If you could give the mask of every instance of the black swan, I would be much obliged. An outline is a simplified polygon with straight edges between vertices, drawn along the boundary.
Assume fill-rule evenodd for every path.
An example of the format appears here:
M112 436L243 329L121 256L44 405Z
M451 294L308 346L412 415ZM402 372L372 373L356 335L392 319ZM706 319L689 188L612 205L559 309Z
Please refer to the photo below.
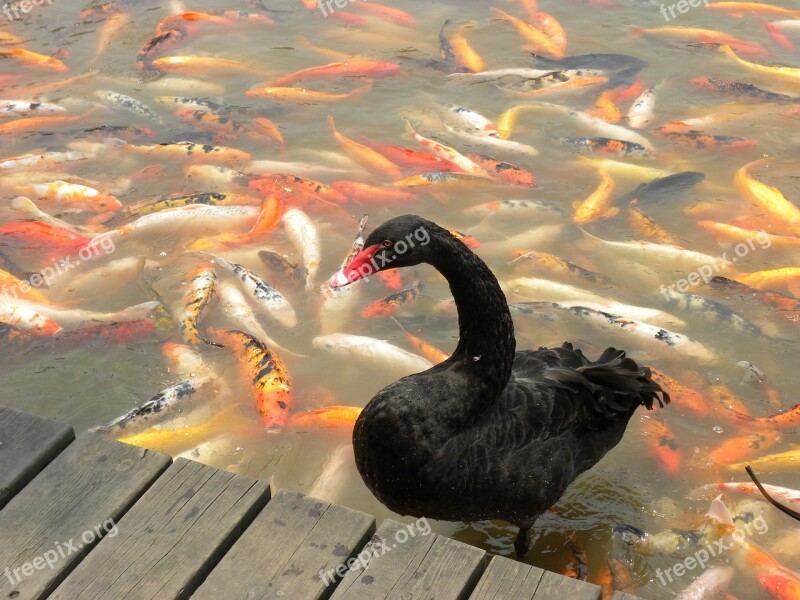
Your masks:
M568 343L556 348L516 352L513 323L504 294L489 267L449 231L416 215L402 215L386 222L369 234L362 251L330 279L331 287L341 287L381 270L429 263L447 279L458 309L459 343L450 358L426 371L403 378L380 391L365 407L353 430L355 461L365 484L382 503L398 514L454 521L506 520L520 527L514 546L519 556L525 556L531 544L530 528L541 514L554 505L577 476L593 466L621 439L631 416L640 404L652 409L655 401L663 408L670 398L650 377L650 371L614 348L607 348L594 363Z

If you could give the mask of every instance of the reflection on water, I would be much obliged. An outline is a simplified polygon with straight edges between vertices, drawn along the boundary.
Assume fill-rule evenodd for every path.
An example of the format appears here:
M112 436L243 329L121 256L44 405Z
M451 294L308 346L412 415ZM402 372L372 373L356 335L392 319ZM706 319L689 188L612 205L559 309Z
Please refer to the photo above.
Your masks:
M537 87L512 75L499 80L451 75L438 66L441 26L457 51L484 70L551 67L532 58L514 27L480 2L392 2L415 18L412 24L349 4L324 13L295 2L270 2L268 12L232 1L187 3L185 11L248 11L262 19L234 15L167 21L162 30L178 32L147 58L185 55L194 61L142 63L141 50L174 7L134 1L106 13L64 2L45 3L0 22L2 48L23 48L62 60L66 71L29 56L4 54L0 100L52 103L58 111L15 127L13 121L41 116L14 109L2 117L3 159L44 152L84 152L80 160L21 166L4 163L2 223L46 218L10 201L21 194L90 239L109 215L78 203L37 200L37 185L63 179L111 194L127 207L160 197L197 192L239 194L230 204L250 204L247 210L181 226L167 222L115 240L113 248L54 278L41 299L64 308L109 313L157 299L171 312L157 314L158 331L117 342L107 338L5 347L1 403L71 422L79 431L111 421L176 381L176 369L163 354L163 340L181 341L177 319L190 274L202 258L186 249L210 249L266 278L291 302L298 324L290 329L258 310L258 319L292 376L294 415L329 405L361 405L398 376L392 365L365 366L311 345L315 336L336 331L374 337L414 351L397 323L445 352L455 347L456 319L444 280L426 265L401 274L403 288L421 281L421 293L398 309L397 318L362 318L361 310L392 292L378 277L357 287L334 327L319 314L324 297L318 284L336 270L350 247L361 214L369 214L368 230L392 215L414 212L473 237L513 303L547 300L600 308L684 334L704 347L674 346L563 309L515 310L519 349L574 341L591 355L614 344L700 393L665 409L662 422L637 415L620 445L570 488L553 515L543 515L528 563L565 572L570 528L588 557L590 581L600 581L609 551L629 565L634 588L647 598L670 598L690 581L689 575L667 589L655 581L655 569L673 560L635 555L611 534L611 526L624 522L654 532L671 527L691 528L707 510L707 500L686 500L688 491L704 483L746 480L744 472L719 465L792 450L800 440L790 427L757 431L725 416L721 403L758 417L794 406L800 387L796 369L797 315L754 294L701 286L692 290L735 311L754 327L718 316L710 305L678 306L661 293L706 264L695 256L675 258L666 250L641 255L599 242L666 241L697 253L733 260L717 272L728 277L799 265L792 237L737 248L735 235L707 224L713 222L797 236L733 181L738 168L761 157L774 157L751 173L797 205L800 195L795 171L800 113L791 99L753 95L747 87L720 94L706 78L745 82L779 95L800 96L799 80L751 70L688 29L678 34L637 31L668 26L714 29L748 62L797 66L798 28L785 23L772 33L756 15L737 16L697 7L666 22L657 5L634 2L540 2L567 32L567 55L600 53L632 55L646 66L629 74L612 60L595 83L531 97L514 94ZM353 465L348 428L309 426L264 431L233 353L202 345L197 350L220 381L151 422L171 429L186 428L158 447L299 491L309 491L382 518L390 516L361 483ZM224 169L213 173L202 164L215 164L249 174L293 174L330 184L349 180L394 190L342 203L293 199L309 218L320 239L319 276L308 292L285 271L267 269L257 253L268 249L302 265L311 240L280 224L249 241L206 247L201 242L221 233L246 233L264 195ZM405 118L419 134L469 153L505 160L536 176L538 187L476 182L395 189L393 181L425 172L407 165L366 169L333 136L327 116L347 139L379 149L382 143L419 149L406 130ZM620 95L638 81L655 88L655 111L638 116L628 138L650 150L629 149L611 158L642 169L579 159L587 143L574 140L617 132L559 107L613 117L600 94L612 85L624 113L635 99ZM244 93L296 71L336 61L369 58L401 65L397 73L303 79L284 84L347 97L272 98ZM6 229L0 251L25 273L77 254L80 238L57 239L51 231L15 236ZM556 104L520 111L511 131L515 147L464 135L459 126L447 128L447 106L460 104L496 122L512 106L536 102ZM499 523L436 523L435 530L499 554L512 555L513 528ZM630 211L631 192L654 178L685 171L704 173L703 181L638 204L643 216ZM771 530L762 542L786 567L798 569L795 527L780 515L767 512ZM603 217L573 222L575 204L596 193L604 177L613 187ZM553 254L603 277L572 276L541 263L511 259L532 250ZM797 489L797 470L775 462L757 467L762 480ZM225 146L220 157L195 151L142 149L146 145L180 141ZM168 96L192 97L229 107L222 120L201 116L207 105L169 103ZM203 312L202 328L232 327L229 313L216 304ZM792 299L800 292L796 272L767 286ZM752 575L736 575L743 597L763 597ZM738 361L750 361L766 375L768 386L745 378ZM524 18L525 4L504 2L502 9ZM496 211L497 200L519 200L524 206ZM792 16L767 13L768 21L790 21ZM231 283L232 275L218 267L219 281Z

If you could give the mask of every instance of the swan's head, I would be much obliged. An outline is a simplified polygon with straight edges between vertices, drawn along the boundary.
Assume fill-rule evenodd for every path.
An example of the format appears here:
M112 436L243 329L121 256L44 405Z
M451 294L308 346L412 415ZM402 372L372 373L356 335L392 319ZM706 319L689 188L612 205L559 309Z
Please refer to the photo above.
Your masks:
M334 288L343 287L358 280L384 270L415 265L428 261L431 251L430 244L434 234L439 228L434 223L416 215L403 215L389 220L378 227L367 237L362 250L346 267L332 276L329 285Z

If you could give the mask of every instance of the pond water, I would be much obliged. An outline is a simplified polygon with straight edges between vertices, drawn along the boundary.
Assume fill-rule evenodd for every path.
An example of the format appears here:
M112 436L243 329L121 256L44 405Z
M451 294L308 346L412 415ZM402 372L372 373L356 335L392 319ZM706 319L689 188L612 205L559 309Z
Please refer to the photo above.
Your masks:
M739 463L752 460L761 481L798 489L798 426L762 427L732 416L723 404L762 418L793 407L800 396L800 374L796 369L800 337L798 236L800 225L770 213L735 177L740 168L764 157L747 172L799 206L800 112L791 100L712 92L694 78L745 82L785 96L800 96L800 78L753 70L711 44L707 34L663 27L703 28L734 36L734 52L751 63L799 68L800 28L783 22L774 37L763 22L797 19L800 2L772 2L796 14L732 14L698 5L665 20L657 3L600 1L541 1L538 9L555 17L566 32L566 55L618 54L643 60L642 68L623 73L619 56L596 67L605 73L569 75L603 80L529 97L504 89L525 87L520 78L459 76L441 64L440 30L458 52L465 39L488 69L556 68L532 57L517 30L484 2L391 2L414 22L392 22L354 2L325 12L294 2L267 2L268 12L241 2L130 2L82 15L81 3L51 0L0 18L1 50L20 48L59 58L66 69L51 69L28 56L3 53L0 100L49 102L65 109L46 120L6 126L38 115L10 111L0 119L4 160L31 153L85 151L80 161L3 167L0 227L32 218L14 198L22 196L91 237L115 226L103 215L40 198L31 184L64 180L112 194L126 207L154 198L200 191L249 195L251 217L154 228L119 237L39 292L53 306L106 313L158 299L171 311L157 314L158 330L142 335L77 336L54 344L44 338L3 344L0 403L72 423L78 432L107 423L180 380L164 352L164 342L181 342L180 314L188 280L204 256L188 252L219 233L248 231L263 195L241 178L228 182L209 179L207 170L186 168L213 160L194 154L159 155L133 146L183 141L223 145L251 156L227 155L215 163L248 175L291 174L322 182L353 181L409 192L402 198L348 196L340 206L287 192L283 206L302 209L320 238L321 260L315 284L309 291L261 263L258 251L271 250L300 265L308 243L298 245L285 225L210 250L255 272L288 297L298 322L289 328L262 311L256 315L292 377L292 417L330 405L362 406L381 388L407 372L388 361L372 364L344 358L312 344L316 336L337 332L370 336L415 352L399 326L448 353L456 345L456 318L445 281L428 265L401 272L403 289L420 282L420 294L399 306L394 316L362 317L363 308L395 291L377 277L356 286L343 313L323 315L323 284L347 255L362 215L368 215L367 232L391 216L412 212L470 236L514 304L543 300L587 305L688 336L703 346L670 345L638 331L552 306L514 311L518 350L574 342L592 358L611 344L700 393L694 405L683 396L655 416L636 413L622 442L571 487L557 506L558 514L541 517L527 562L563 573L570 559L570 529L586 555L590 581L605 582L609 554L631 571L628 589L652 599L673 598L700 570L661 585L655 573L677 559L636 554L612 533L612 525L629 524L653 533L672 528L691 529L703 520L711 496L688 498L702 484L748 480ZM233 353L202 343L195 348L214 374L215 383L117 438L156 428L177 432L151 438L151 446L384 517L395 517L368 492L354 467L349 428L310 418L279 428L265 429ZM390 169L364 168L331 133L328 116L349 140L424 150L406 132L406 118L421 135L469 153L506 161L536 176L537 187L486 181L398 188ZM740 279L784 295L781 305L745 291L699 284L690 291L730 309L750 324L727 317L715 321L709 305L668 303L669 289L710 263L689 251L730 260L713 273L730 278L780 268L795 268L762 283L755 277ZM400 65L396 73L301 79L287 84L332 94L347 94L370 82L369 88L341 99L257 97L244 92L299 70L341 60L374 59ZM629 192L657 177L689 171L705 174L691 186L641 198L638 207L685 251L655 249L638 254L597 240L660 242L631 212ZM162 21L174 14L242 10L271 18L174 19L182 38L150 55L194 57L157 78L137 67L137 55ZM4 229L0 250L23 273L38 272L70 255L52 233ZM495 122L514 105L539 103L519 113L509 138L522 146L509 147L446 130L440 115L452 104L468 107ZM504 523L436 523L433 531L512 557L515 528ZM788 568L800 569L800 525L767 508L768 532L754 539ZM157 99L166 96L202 98L235 109L224 114L243 128L227 135ZM646 156L588 154L562 139L614 136L651 147ZM596 192L604 177L613 182L608 214L576 224L574 206ZM534 250L554 255L605 276L576 278L516 256ZM614 130L580 115L592 109L605 89L624 114ZM623 117L637 95L655 85L653 114L644 125ZM203 310L203 330L236 327L225 307L215 303ZM738 598L767 598L752 573L737 572L735 583ZM502 199L544 203L539 208L479 209L475 208ZM147 132L118 131L119 141L85 131L105 125L146 128ZM529 21L532 3L501 2L497 8ZM152 110L129 109L107 92L128 95ZM730 138L686 145L687 134L697 132ZM727 234L710 223L735 224L754 233ZM757 366L767 381L746 377L741 360ZM794 459L759 463L758 458L794 450ZM91 318L69 318L65 330L95 324ZM261 117L277 126L285 147L262 125ZM233 284L236 278L217 264L218 282ZM423 172L397 162L401 179Z

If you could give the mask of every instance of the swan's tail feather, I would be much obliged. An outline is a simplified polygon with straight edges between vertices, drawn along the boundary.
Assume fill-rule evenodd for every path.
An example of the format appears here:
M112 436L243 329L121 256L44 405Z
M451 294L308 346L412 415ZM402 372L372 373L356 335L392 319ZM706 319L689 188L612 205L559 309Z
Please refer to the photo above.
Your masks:
M565 342L559 350L563 364L567 369L549 369L558 371L557 378L562 385L569 379L571 383L588 387L595 399L594 409L605 417L613 419L622 416L628 418L640 404L651 411L656 403L662 408L670 402L670 397L651 377L650 369L639 365L632 359L627 357L624 351L611 347L606 349L596 361L591 361L585 357L581 351L573 349L571 344ZM566 372L571 372L573 376L568 376Z

